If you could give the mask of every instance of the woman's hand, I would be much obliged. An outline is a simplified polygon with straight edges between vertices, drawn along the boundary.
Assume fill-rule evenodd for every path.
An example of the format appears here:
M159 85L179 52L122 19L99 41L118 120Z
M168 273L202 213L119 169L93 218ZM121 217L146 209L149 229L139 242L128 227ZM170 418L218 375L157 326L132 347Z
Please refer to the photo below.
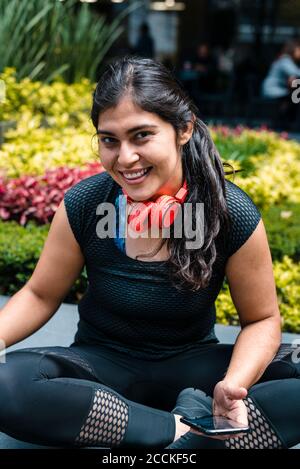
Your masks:
M225 381L219 381L214 389L213 404L213 414L216 416L222 416L236 421L246 426L248 425L247 409L242 399L244 399L247 395L247 390L245 388L230 384ZM211 438L224 440L230 438L234 438L242 436L242 434L237 434L217 436L208 436L194 429L191 429L192 432Z

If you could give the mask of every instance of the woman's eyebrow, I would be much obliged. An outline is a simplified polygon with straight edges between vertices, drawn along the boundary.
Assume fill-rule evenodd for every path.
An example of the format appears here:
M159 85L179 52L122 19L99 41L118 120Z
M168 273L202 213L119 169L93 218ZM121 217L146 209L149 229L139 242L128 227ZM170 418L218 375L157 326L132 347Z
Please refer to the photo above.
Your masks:
M129 134L146 128L158 128L158 126L157 125L147 124L143 124L130 129L125 133ZM97 134L103 134L113 136L115 135L113 133L103 129L98 129L97 132Z

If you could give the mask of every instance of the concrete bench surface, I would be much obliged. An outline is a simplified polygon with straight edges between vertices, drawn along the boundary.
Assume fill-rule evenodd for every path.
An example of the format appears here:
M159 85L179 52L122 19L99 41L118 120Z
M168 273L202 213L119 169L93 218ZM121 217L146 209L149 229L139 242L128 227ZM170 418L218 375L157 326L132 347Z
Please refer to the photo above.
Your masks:
M26 339L8 348L7 352L14 350L30 347L53 346L68 346L73 342L79 318L77 309L77 305L62 303L60 307L54 315L43 327ZM50 448L47 446L41 446L17 440L5 434L0 432L0 449L44 448ZM239 326L227 326L216 324L215 331L220 342L233 344L240 330ZM282 333L282 342L290 343L295 339L300 339L300 335L287 333ZM0 296L0 310L10 297Z

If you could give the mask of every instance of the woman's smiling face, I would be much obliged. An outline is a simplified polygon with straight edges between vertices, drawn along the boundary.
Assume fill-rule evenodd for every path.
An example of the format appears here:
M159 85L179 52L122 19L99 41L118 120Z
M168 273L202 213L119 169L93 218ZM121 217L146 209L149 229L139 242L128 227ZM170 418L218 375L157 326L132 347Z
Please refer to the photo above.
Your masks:
M111 176L128 194L133 200L140 201L155 198L162 194L173 195L183 186L183 174L180 147L190 139L192 132L192 125L189 125L186 132L182 132L178 138L172 125L162 119L156 114L145 111L138 106L128 97L123 97L115 107L108 108L99 115L98 126L99 150L102 164L104 168ZM140 171L146 169L150 171L142 175Z

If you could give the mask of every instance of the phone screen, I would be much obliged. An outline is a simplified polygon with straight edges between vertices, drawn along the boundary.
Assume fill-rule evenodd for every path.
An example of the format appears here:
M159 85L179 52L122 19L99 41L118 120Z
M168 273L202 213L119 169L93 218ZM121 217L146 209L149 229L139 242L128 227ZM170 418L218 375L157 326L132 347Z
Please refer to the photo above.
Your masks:
M200 417L182 417L180 420L184 423L202 432L203 433L211 435L244 433L250 431L250 428L240 423L224 417L220 416L212 416Z

